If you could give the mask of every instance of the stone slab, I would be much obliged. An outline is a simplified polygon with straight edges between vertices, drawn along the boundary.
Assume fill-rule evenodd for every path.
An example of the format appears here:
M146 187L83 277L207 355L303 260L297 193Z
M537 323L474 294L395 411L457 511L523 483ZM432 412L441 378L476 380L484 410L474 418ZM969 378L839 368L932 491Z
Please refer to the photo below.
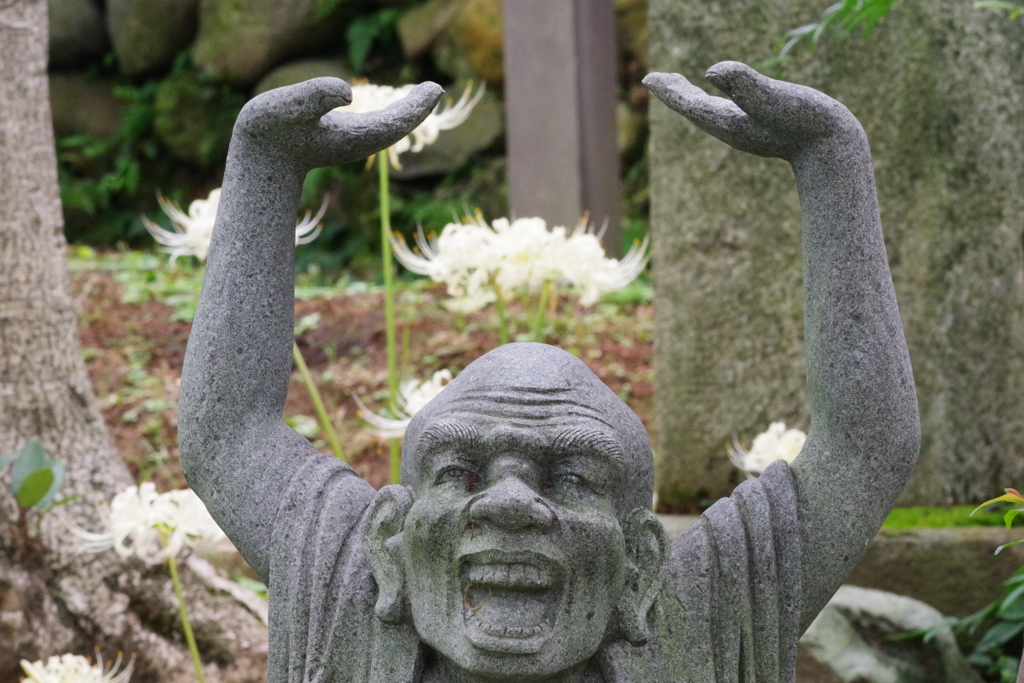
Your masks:
M900 505L980 502L1024 479L1024 240L1024 68L1024 26L996 12L977 11L959 0L906 0L864 40L854 35L840 45L826 40L815 53L789 63L785 79L823 90L845 104L862 122L871 144L886 244L913 366L922 418L922 453ZM651 103L651 182L655 293L656 430L659 453L659 499L664 503L715 500L740 481L724 450L734 434L747 443L774 420L808 430L801 295L800 208L790 168L781 161L742 154L709 137L660 104ZM819 17L824 5L816 0L765 0L756 6L732 0L650 0L651 70L680 72L711 92L702 75L708 67L725 58L757 64L773 55L773 43L788 30Z

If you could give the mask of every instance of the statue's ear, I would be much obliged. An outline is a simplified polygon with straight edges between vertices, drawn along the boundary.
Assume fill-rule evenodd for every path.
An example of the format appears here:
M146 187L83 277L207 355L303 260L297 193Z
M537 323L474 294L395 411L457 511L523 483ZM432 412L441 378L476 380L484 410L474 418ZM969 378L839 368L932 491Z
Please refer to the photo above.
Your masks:
M626 638L633 646L645 645L649 637L647 615L659 593L662 585L662 569L667 558L668 540L663 526L649 510L636 509L627 516L622 525L625 539L627 558L627 576L625 589L618 605L621 627Z
M375 607L376 616L385 623L396 624L404 622L408 613L403 566L400 554L400 547L404 522L413 502L412 492L407 487L392 485L379 489L370 507L366 542L372 573L378 587L378 595Z

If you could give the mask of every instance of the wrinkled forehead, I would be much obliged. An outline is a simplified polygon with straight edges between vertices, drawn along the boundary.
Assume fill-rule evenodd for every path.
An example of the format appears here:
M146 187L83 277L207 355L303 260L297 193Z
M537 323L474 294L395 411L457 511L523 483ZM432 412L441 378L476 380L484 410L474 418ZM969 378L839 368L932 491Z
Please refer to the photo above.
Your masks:
M626 464L626 486L632 490L628 497L649 506L653 480L653 462L646 430L632 411L579 359L555 347L539 344L523 343L505 345L483 356L469 366L415 416L406 433L403 451L402 481L414 485L418 479L418 447L422 434L432 438L431 426L441 424L457 429L461 425L481 431L492 431L505 425L518 428L538 428L547 431L575 429L603 436L615 443Z
M479 388L465 385L453 388L445 403L444 415L451 420L471 420L482 417L490 417L496 420L527 426L536 426L562 422L592 424L595 428L615 431L615 416L606 414L600 407L587 402L586 398L569 388L548 389L513 385L505 387Z

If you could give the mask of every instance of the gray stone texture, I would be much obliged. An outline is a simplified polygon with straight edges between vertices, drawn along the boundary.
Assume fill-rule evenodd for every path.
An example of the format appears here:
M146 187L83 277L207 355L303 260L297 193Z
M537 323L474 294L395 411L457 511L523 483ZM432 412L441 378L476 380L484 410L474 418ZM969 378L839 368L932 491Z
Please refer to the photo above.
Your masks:
M51 68L81 68L90 60L102 55L109 45L102 14L97 4L90 0L48 0L49 38L49 64Z
M818 665L815 673L801 671L800 683L981 683L982 679L966 660L948 626L938 632L926 642L921 639L894 641L894 636L935 627L942 623L943 614L929 605L914 599L882 591L843 585L799 641L799 652Z
M337 2L330 16L321 17L320 12L328 0L200 0L199 31L194 45L193 60L196 65L216 78L238 85L251 85L288 57L311 52L327 45L336 45L343 30L337 24L337 9L346 5L346 0Z
M875 589L909 597L927 603L947 616L966 617L1004 595L1003 582L1024 564L1024 544L1012 546L995 555L995 550L1004 544L1024 538L1024 530L1017 528L1010 530L994 527L965 528L881 529L870 542L862 558L845 581L850 585ZM658 518L666 530L669 540L673 541L700 519L693 515L670 515L658 514Z
M864 41L856 34L837 47L825 41L813 56L800 57L788 65L787 78L824 90L848 106L864 125L871 140L887 248L915 372L923 425L923 454L901 504L938 504L984 500L1024 478L1024 275L1022 248L1024 209L1024 27L996 12L976 11L960 0L905 0ZM723 446L735 434L747 443L775 419L806 430L809 425L800 294L800 206L785 164L730 151L656 103L652 105L651 180L656 306L656 385L660 499L667 503L698 503L727 493L738 479ZM773 42L788 30L817 18L825 5L817 0L767 0L763 2L650 0L651 69L696 74L723 58L759 62L771 56Z
M846 580L848 584L884 590L924 601L947 615L965 617L1005 595L1002 583L1024 564L1024 544L1012 546L995 555L995 550L1005 543L1023 538L1022 530L991 527L987 528L913 529L909 530L883 529L870 543L861 561Z
M198 0L107 0L106 19L111 42L115 52L121 73L133 77L169 67L178 53L189 45L196 33Z
M245 105L234 128L206 274L183 370L179 417L182 469L215 518L271 591L269 681L344 680L361 683L544 680L553 683L792 681L798 639L858 560L908 478L919 449L919 426L911 372L887 265L866 138L855 118L835 100L809 88L762 77L740 63L716 64L707 77L741 104L707 96L679 75L652 74L644 81L656 95L707 132L742 150L788 159L793 165L805 212L809 399L816 410L814 427L801 455L791 466L779 460L714 505L672 544L650 510L654 466L650 444L641 420L577 358L550 345L502 345L471 364L409 423L403 446L401 484L375 491L346 464L317 450L282 421L293 347L294 219L307 170L368 157L411 131L437 103L441 88L427 83L381 113L356 114L333 111L352 97L345 83L325 77L263 93Z
M615 44L615 10L612 0L576 0L554 3L543 0L522 0L504 5L506 75L507 143L511 212L518 216L541 216L551 225L574 226L585 213L596 226L608 226L603 238L604 247L609 256L620 257L622 244L621 215L622 205L616 121L617 67Z

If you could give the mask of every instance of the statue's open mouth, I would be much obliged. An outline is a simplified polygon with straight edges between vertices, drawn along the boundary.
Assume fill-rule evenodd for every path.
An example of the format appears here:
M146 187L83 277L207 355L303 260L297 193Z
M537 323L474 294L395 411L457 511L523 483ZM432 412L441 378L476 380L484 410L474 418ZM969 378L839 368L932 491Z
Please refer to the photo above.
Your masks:
M558 564L549 558L535 553L509 553L502 551L487 551L463 557L460 567L465 632L470 642L479 648L495 652L527 654L537 652L551 634L562 601L564 581Z

